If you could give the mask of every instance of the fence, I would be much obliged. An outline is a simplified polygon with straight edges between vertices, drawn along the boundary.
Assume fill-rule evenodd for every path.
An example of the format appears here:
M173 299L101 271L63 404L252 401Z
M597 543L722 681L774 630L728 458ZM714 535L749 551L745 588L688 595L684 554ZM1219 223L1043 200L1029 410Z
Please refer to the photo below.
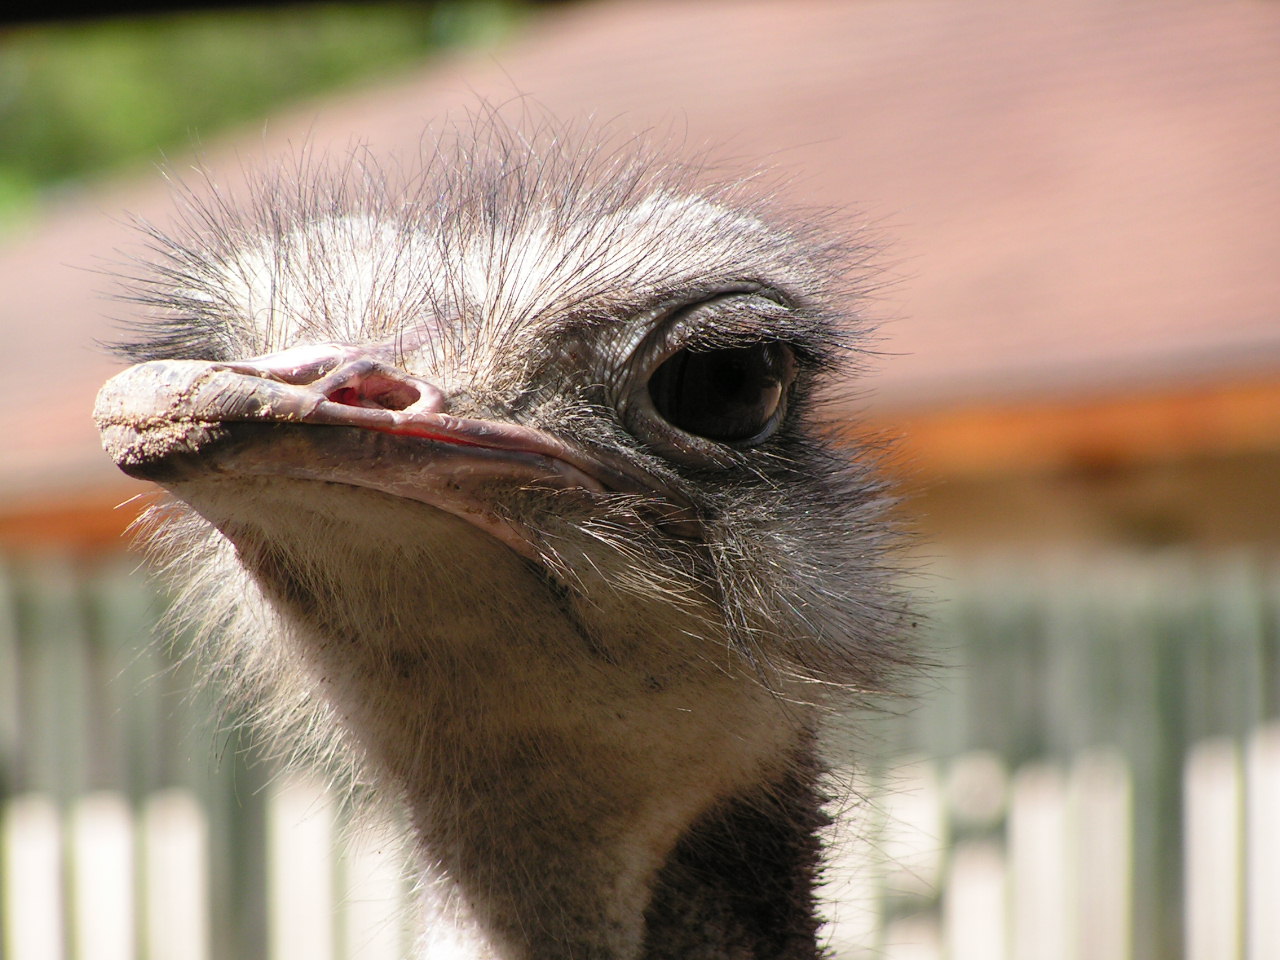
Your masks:
M831 949L836 957L907 960L1274 960L1280 952L1280 574L1258 563L1173 559L996 565L932 576L926 586L945 597L931 609L933 644L947 664L931 671L914 709L849 719L850 734L832 736L833 760L848 782L829 883ZM160 606L143 581L120 568L85 571L51 562L12 571L0 583L0 953L8 960L397 960L410 950L415 921L396 843L382 828L349 829L335 802L303 774L279 774L235 733L218 732L210 703L191 693L193 677L158 645L143 643Z

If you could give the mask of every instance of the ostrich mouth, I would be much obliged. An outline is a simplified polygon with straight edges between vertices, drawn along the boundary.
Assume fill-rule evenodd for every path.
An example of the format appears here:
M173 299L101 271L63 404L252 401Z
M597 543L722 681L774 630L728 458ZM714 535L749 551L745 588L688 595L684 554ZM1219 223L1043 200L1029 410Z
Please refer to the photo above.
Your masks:
M650 473L620 458L576 447L545 431L513 423L452 416L440 389L363 350L339 344L301 347L240 362L160 360L138 364L109 379L99 393L94 412L105 450L125 474L158 483L182 497L180 487L192 481L237 477L277 477L342 483L428 504L480 527L522 554L533 554L530 533L495 509L496 485L572 491L599 498L626 497L633 513L678 538L700 539L700 526L690 503Z

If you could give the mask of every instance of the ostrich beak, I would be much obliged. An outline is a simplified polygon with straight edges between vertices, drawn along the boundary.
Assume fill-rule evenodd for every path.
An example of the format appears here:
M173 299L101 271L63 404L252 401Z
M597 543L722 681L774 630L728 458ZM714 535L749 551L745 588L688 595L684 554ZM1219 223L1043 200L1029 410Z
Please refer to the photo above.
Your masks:
M690 504L652 474L606 452L582 449L542 430L513 423L451 416L443 393L436 386L389 363L377 351L340 344L300 347L235 363L163 359L139 364L111 378L99 392L94 413L106 451L126 474L175 489L190 481L241 476L280 477L346 483L425 503L476 524L521 553L532 555L530 540L524 530L495 513L492 494L494 483L582 492L589 496L630 495L671 536L697 539L700 528Z

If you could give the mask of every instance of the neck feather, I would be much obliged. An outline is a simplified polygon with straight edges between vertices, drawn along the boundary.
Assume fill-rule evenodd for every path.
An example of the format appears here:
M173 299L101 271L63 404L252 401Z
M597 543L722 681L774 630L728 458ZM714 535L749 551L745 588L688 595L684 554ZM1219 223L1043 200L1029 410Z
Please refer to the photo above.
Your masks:
M231 541L257 587L276 611L274 631L309 679L310 694L339 727L375 782L405 798L438 912L469 933L469 960L725 960L810 960L818 955L812 893L819 855L815 833L822 823L812 740L813 712L768 690L743 666L708 652L724 639L697 635L711 619L613 618L551 586L536 566L457 519L378 495L332 485L299 493L278 480L258 491L252 516L215 483L180 492ZM425 545L444 543L465 563L453 570ZM341 550L316 550L317 529Z

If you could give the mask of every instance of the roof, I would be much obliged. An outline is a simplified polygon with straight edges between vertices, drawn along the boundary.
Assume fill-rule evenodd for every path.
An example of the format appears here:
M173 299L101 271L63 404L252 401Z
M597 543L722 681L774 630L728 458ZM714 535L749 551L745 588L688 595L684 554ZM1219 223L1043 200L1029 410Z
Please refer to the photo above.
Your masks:
M885 241L883 286L867 309L884 320L883 362L866 389L870 413L890 420L971 403L1037 402L1230 380L1280 384L1280 7L1251 0L970 0L964 4L925 0L704 0L609 2L553 9L507 48L440 61L387 83L304 106L208 146L205 158L216 169L240 165L241 157L294 151L301 142L338 151L364 140L377 152L413 153L424 129L447 114L525 95L556 116L611 118L618 127L678 129L689 149L768 164L790 176L787 194L802 205L832 206ZM112 497L133 489L101 455L88 415L94 393L115 365L93 342L112 337L111 317L126 311L102 297L113 284L94 270L115 251L135 244L124 211L164 224L171 206L167 185L152 168L69 195L44 221L0 250L0 322L10 363L0 385L1 489L10 504L58 495ZM1280 438L1280 412L1272 392L1269 425Z

